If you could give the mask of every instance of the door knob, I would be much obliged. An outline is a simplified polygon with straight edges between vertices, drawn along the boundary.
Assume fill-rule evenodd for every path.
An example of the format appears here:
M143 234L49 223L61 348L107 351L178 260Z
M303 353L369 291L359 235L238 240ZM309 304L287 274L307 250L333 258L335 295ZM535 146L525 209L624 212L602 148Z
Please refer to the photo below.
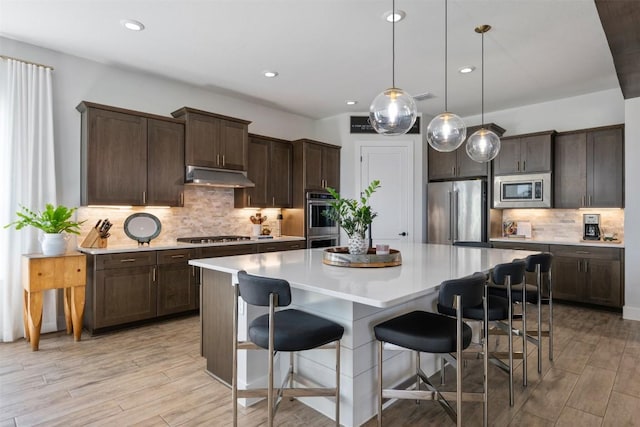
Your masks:
M397 235L401 236L407 236L407 233L406 232L402 232Z

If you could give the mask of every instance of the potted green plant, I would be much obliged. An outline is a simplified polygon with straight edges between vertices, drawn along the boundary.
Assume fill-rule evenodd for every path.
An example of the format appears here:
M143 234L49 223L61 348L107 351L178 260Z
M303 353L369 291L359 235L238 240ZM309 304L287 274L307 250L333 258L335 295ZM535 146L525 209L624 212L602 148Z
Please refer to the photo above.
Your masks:
M64 254L66 250L66 237L63 233L80 235L80 225L85 221L79 222L71 220L72 217L77 208L68 208L62 205L55 207L51 204L46 204L45 210L39 212L35 212L26 207L21 205L21 211L17 212L18 219L4 226L4 229L15 225L16 231L28 226L31 226L44 232L43 238L41 242L43 254L49 256L56 256Z
M327 217L336 221L349 237L348 248L350 254L366 254L368 246L365 235L373 220L377 215L368 203L371 196L380 186L380 180L373 180L365 190L359 200L355 199L342 198L339 193L332 188L327 188L327 191L336 199L330 202L331 209L324 213Z

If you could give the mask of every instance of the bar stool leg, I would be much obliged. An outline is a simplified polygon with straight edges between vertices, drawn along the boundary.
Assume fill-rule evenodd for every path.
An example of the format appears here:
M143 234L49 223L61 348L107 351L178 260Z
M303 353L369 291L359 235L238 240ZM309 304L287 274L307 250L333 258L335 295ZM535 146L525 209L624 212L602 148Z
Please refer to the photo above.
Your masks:
M538 373L540 374L542 370L542 364L541 362L542 356L542 300L541 292L542 282L541 277L540 264L536 265L537 289L537 321L538 325L537 329L538 335L537 334L538 358Z
M548 302L549 308L549 360L552 361L553 359L553 305L552 290L552 286L551 267L546 275L548 275L549 291L549 304Z
M340 374L341 370L340 367L341 363L340 358L340 350L341 352L340 343L340 339L336 343L336 399L335 406L336 404L335 413L336 427L340 427Z
M462 427L462 388L463 366L463 356L462 352L463 348L462 317L462 299L460 295L455 295L455 305L457 310L456 347L456 415L457 427Z
M378 427L382 427L382 392L383 388L382 383L382 375L383 353L383 341L378 341L378 408L377 423Z
M239 292L237 284L235 287L233 311L233 348L232 371L232 394L233 416L233 426L237 427L238 423L237 393L237 374L238 330L238 302Z
M527 318L526 316L527 312L526 308L527 304L524 286L523 285L522 298L522 316L523 332L522 336L523 360L523 386L527 387L527 369L528 365L527 360L527 339L528 335L527 330Z
M512 301L511 284L511 280L510 275L506 277L508 292L507 291L508 303L508 326L509 330L508 337L509 368L509 392L510 406L514 405L513 373L513 314Z
M270 296L269 321L269 335L268 380L267 401L268 399L268 427L273 427L274 415L274 387L273 383L274 379L274 360L275 356L274 351L274 321L275 307L277 304L277 296L273 292Z

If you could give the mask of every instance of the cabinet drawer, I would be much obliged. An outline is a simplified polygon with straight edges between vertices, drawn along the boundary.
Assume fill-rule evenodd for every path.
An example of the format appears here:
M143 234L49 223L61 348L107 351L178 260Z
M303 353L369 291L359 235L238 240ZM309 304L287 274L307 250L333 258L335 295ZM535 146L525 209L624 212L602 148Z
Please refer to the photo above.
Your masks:
M274 242L258 244L258 252L261 253L292 250L303 249L306 247L305 240L300 241L280 242Z
M249 254L253 254L257 253L257 244L242 244L238 245L216 246L199 248L198 252L198 258L208 258L217 257L238 255Z
M157 264L161 265L168 264L182 263L186 263L191 257L192 249L177 249L175 250L165 250L157 252Z
M495 248L502 249L523 250L532 251L549 252L550 246L546 244L534 243L522 243L516 242L512 243L504 242L492 242L492 246Z
M551 245L551 251L554 255L568 257L572 257L586 259L620 260L622 257L622 249L589 247L579 246Z
M99 255L96 256L96 270L110 269L115 268L122 268L138 266L148 266L156 264L156 251L143 251L141 252L132 252L111 254Z

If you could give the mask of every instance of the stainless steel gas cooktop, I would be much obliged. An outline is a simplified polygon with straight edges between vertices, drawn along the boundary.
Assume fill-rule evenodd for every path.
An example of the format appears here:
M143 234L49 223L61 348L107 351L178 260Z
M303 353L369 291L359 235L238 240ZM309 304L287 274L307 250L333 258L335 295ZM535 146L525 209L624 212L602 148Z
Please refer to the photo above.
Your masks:
M250 236L228 235L224 235L220 236L213 236L191 237L183 237L177 238L177 242L194 243L215 243L230 242L250 240Z

